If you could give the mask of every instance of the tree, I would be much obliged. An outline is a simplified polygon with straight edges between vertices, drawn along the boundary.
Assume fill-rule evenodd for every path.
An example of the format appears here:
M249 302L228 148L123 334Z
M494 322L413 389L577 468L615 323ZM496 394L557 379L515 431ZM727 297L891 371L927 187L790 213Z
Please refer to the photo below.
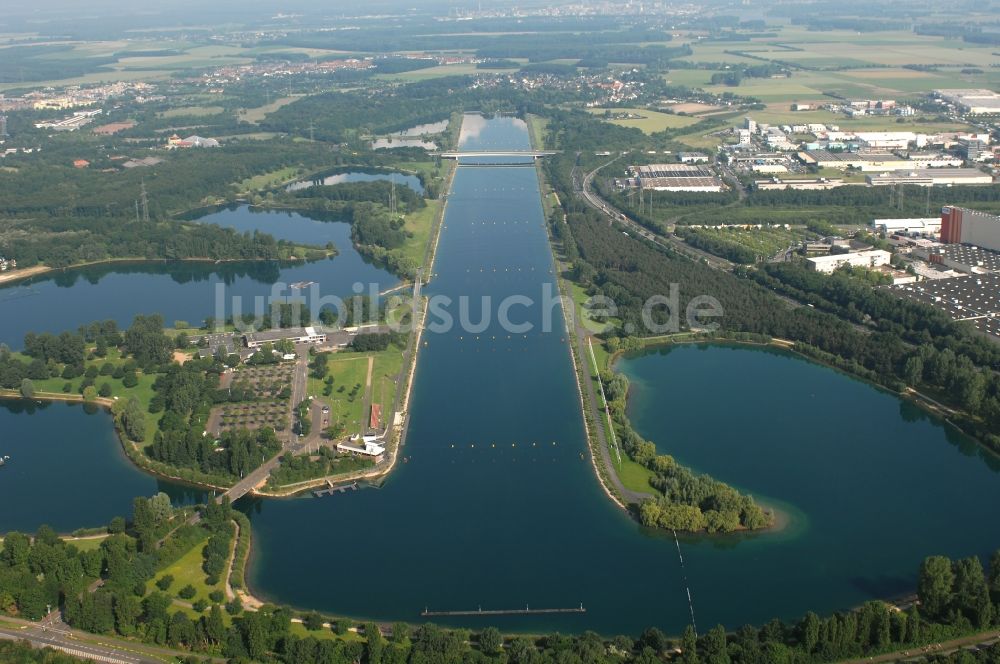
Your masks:
M922 358L918 355L914 355L907 360L904 369L904 376L907 383L912 386L917 386L922 382L923 378L924 366Z
M680 661L686 664L699 664L701 660L698 654L697 645L697 638L694 629L691 625L687 625L683 633L680 646L681 650L681 656Z
M312 631L320 631L323 627L324 621L322 615L316 611L312 611L305 616L303 620L303 624L306 629Z
M208 616L204 618L205 634L209 641L216 644L221 643L225 635L225 625L221 610L218 605L213 605Z
M995 603L1000 604L1000 548L992 554L990 561L989 578L989 588L992 599Z
M953 597L954 607L958 610L977 628L984 629L989 625L993 617L993 606L982 566L977 556L958 560L954 565L954 592Z
M21 565L27 562L28 556L31 546L30 538L26 535L19 532L13 531L6 534L4 538L2 558L7 565L12 567Z
M488 655L493 655L499 653L503 644L503 637L497 628L493 627L488 627L481 632L479 636L479 644L482 652Z
M930 618L940 618L946 611L950 603L954 577L951 562L946 556L930 556L924 560L919 571L918 594L923 609Z
M820 621L818 615L811 611L807 612L799 626L799 637L804 649L807 653L811 653L815 650L819 640L820 628Z
M24 378L21 383L20 388L20 392L22 397L26 399L32 399L35 394L35 389L32 381L28 378Z
M145 415L137 398L131 396L125 406L121 415L121 424L127 437L131 440L137 442L141 442L145 440L146 432Z

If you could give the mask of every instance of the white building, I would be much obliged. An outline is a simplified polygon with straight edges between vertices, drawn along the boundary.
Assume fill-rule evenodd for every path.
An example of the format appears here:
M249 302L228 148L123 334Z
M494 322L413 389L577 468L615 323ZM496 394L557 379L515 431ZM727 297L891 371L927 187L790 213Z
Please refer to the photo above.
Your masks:
M914 185L921 186L978 185L989 185L993 183L993 176L974 168L918 168L912 170L897 169L887 172L866 176L867 183L874 186Z
M709 159L708 155L700 152L681 152L678 154L680 163L691 164L708 163Z
M252 349L259 348L267 344L272 344L279 341L289 340L296 344L301 343L319 344L326 341L327 335L318 331L313 327L298 327L243 334L243 339L246 347Z
M873 227L878 231L888 235L893 234L920 234L924 235L928 234L939 235L941 228L941 220L939 216L932 218L885 219L874 219L872 223Z
M891 253L883 250L870 250L844 254L835 254L811 257L806 260L809 269L828 274L833 272L838 268L845 265L850 265L855 267L874 268L889 264L891 257Z
M377 464L383 459L386 448L372 436L365 436L363 440L337 443L337 448L338 452L347 453L370 457L374 458Z
M943 89L934 91L935 95L970 114L981 115L996 114L1000 113L1000 94L990 90L980 89Z

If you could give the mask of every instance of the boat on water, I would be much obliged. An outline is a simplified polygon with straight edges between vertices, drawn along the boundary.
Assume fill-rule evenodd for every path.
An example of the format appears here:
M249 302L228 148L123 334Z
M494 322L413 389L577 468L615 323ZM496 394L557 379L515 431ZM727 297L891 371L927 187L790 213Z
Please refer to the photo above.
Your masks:
M4 457L0 457L0 466L4 466L10 460L10 456L2 456Z

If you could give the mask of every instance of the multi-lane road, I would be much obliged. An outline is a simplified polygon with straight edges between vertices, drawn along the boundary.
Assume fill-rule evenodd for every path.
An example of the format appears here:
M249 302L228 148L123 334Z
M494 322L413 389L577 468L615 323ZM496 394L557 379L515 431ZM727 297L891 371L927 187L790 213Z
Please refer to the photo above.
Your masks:
M35 622L5 617L0 624L0 639L26 641L36 648L49 647L78 658L106 664L163 664L167 662L181 662L189 653L134 643L109 637L95 635L73 629L62 622L58 612L54 612L42 620ZM224 660L213 658L212 662L224 662Z

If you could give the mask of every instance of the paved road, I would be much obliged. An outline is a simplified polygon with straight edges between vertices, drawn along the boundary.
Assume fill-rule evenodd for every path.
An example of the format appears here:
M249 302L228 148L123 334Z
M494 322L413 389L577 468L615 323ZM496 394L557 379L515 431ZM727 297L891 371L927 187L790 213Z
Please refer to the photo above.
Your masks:
M590 206L602 212L612 220L629 229L629 231L647 240L688 256L696 260L702 260L712 267L724 270L732 270L734 266L732 262L691 246L676 236L660 236L634 221L603 200L600 196L593 191L591 186L596 173L600 170L620 159L624 155L620 155L586 174L581 181L578 176L573 178L578 187L578 192Z
M576 332L577 354L583 368L582 387L587 406L591 412L601 458L605 467L608 471L608 477L618 493L626 503L641 503L651 495L630 490L625 487L618 476L607 438L605 427L607 420L605 416L605 411L600 408L593 382L590 378L592 374L590 349L588 343L590 332L582 325L581 316L574 312L573 317Z
M179 662L189 654L164 648L141 645L114 638L89 634L69 627L59 619L59 613L54 613L39 622L33 622L11 618L4 618L5 623L13 623L14 625L0 624L0 639L28 641L35 648L50 647L79 658L109 664L162 664L166 661ZM225 660L212 659L217 663Z

